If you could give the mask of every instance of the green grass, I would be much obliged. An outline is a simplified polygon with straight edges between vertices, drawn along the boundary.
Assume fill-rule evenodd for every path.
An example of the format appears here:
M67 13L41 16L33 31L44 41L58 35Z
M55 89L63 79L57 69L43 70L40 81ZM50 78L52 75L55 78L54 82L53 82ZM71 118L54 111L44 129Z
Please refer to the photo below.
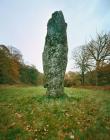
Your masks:
M62 98L54 99L50 99L45 96L45 89L41 87L24 87L4 86L0 88L0 140L72 140L70 139L78 140L110 140L110 95L109 91L97 90L96 91L92 90L82 89L66 88L65 93L69 96Z

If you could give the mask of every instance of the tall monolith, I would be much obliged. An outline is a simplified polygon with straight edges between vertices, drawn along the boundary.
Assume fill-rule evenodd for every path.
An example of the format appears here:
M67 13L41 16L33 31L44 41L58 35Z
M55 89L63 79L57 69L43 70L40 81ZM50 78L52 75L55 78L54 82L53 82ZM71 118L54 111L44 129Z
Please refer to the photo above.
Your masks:
M53 13L52 16L48 22L47 27L47 34L45 40L45 44L43 54L43 67L45 79L45 83L44 87L47 88L47 92L46 92L48 96L58 97L64 95L64 77L66 69L67 63L67 55L68 51L67 36L66 30L67 28L67 24L65 21L62 11L57 11Z

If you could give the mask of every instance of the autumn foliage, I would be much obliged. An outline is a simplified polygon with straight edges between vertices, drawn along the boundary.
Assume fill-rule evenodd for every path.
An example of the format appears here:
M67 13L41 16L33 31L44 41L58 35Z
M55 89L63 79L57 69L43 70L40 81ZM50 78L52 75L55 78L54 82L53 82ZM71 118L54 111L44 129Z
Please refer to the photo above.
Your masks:
M39 72L38 71L35 67L36 66L31 66L27 65L23 62L22 55L19 50L13 47L8 47L4 45L0 45L0 84L16 84L21 83L37 85L38 83Z

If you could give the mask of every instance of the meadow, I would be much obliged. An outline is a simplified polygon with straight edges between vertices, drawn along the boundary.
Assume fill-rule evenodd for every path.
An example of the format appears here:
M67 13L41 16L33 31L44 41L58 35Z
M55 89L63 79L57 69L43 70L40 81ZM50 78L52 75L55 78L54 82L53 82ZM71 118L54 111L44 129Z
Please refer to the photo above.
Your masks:
M65 88L65 92L67 96L60 98L55 99L46 97L45 94L46 90L42 87L22 86L1 86L0 89L0 140L73 140L71 139L78 140L110 140L110 91L98 90L89 89L71 88Z

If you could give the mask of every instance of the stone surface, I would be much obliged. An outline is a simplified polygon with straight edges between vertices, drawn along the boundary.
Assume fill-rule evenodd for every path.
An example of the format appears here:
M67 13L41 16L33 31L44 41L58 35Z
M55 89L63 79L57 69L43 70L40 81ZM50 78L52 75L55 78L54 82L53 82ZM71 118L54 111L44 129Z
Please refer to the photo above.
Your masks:
M52 96L54 97L63 95L64 93L64 77L66 69L67 63L67 55L68 51L67 38L67 32L66 34L67 25L65 22L64 17L62 11L57 11L53 13L51 18L48 22L47 27L47 34L46 36L44 49L43 54L43 66L45 78L45 86L43 86L47 88L47 95Z

